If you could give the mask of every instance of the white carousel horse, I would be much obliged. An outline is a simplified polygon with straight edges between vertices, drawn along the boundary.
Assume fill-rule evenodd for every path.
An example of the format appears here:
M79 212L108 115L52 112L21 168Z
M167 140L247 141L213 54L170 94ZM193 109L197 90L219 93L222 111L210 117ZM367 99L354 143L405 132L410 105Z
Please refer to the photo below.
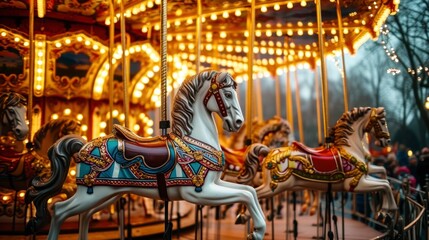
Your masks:
M219 144L213 113L219 114L223 121L223 129L227 131L236 131L242 126L243 120L242 114L235 90L236 84L232 77L227 73L206 70L185 81L179 89L172 108L172 132L166 135L149 138L139 137L119 125L115 126L116 133L95 139L85 144L82 138L75 136L67 136L59 140L49 152L52 163L52 177L46 181L33 181L33 186L27 192L26 201L33 201L37 209L36 217L27 224L27 231L33 232L39 228L50 218L46 203L49 197L61 188L62 180L70 162L70 158L74 154L77 165L77 190L74 196L63 202L55 203L48 239L57 239L61 225L65 219L73 215L80 214L80 239L87 239L89 215L109 205L126 192L154 199L171 200L182 200L201 205L222 205L238 202L246 204L254 221L254 232L248 235L254 239L263 239L266 228L263 212L259 204L255 190L249 186L226 182L220 179L225 160Z
M20 94L13 92L4 92L0 94L0 136L13 137L19 141L23 141L27 136L29 130L28 126L26 122L26 106L27 102L25 98Z
M294 190L309 189L327 191L330 185L332 191L365 192L384 191L382 205L383 213L389 213L398 209L388 181L377 179L368 175L365 159L366 152L361 142L366 132L374 132L376 138L381 146L386 146L390 141L390 136L387 127L384 108L355 108L351 111L344 113L330 133L334 138L334 142L326 146L315 149L311 149L297 142L288 147L271 149L261 144L250 145L245 166L238 179L242 184L250 180L252 172L247 169L262 167L264 183L256 189L259 198L264 198L272 196L286 190Z

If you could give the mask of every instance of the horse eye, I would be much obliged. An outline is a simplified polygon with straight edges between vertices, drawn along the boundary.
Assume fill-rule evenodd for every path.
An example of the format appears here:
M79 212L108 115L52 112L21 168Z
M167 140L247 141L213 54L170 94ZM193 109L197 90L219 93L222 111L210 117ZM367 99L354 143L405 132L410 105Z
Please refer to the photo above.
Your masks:
M225 92L225 97L230 99L231 97L232 99L232 94L229 92Z

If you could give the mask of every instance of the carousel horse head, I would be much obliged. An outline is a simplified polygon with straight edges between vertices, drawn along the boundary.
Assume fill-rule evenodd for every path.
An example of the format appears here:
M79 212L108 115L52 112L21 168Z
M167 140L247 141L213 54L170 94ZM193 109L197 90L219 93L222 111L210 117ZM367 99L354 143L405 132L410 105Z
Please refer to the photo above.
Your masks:
M194 127L191 122L206 121L213 119L204 119L206 114L194 113L200 111L208 113L216 112L223 120L223 129L230 132L237 132L243 124L243 115L238 100L236 89L237 84L229 73L225 72L219 72L211 70L206 70L199 73L196 77L192 77L185 80L184 85L178 91L175 98L175 103L172 110L172 131L179 136L190 135ZM200 117L195 119L196 115Z
M26 106L27 102L25 98L20 94L13 92L5 92L0 94L0 125L1 135L4 136L8 135L11 132L16 139L20 141L24 140L27 136L29 130L28 126L26 122Z
M365 134L374 135L377 144L382 147L386 147L390 142L390 135L386 121L386 114L383 107L374 108L368 107L359 107L345 113L342 116L331 130L330 135L334 140L334 145L342 145L349 146L353 143L359 143L365 139Z

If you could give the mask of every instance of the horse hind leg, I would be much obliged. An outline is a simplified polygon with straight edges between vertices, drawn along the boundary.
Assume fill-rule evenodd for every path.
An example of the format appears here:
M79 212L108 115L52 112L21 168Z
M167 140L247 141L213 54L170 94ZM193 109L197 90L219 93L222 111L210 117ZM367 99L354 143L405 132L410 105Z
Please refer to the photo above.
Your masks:
M54 205L50 228L48 235L48 240L54 240L58 239L60 228L62 224L66 219L70 217L81 213L93 208L101 202L107 199L108 196L112 194L112 191L102 191L102 189L96 189L93 194L87 194L87 188L82 186L78 185L76 192L72 197L67 200L62 202L58 202Z
M199 193L195 192L193 188L185 188L188 190L181 189L181 195L183 199L190 202L197 203L205 205L214 205L212 206L230 204L239 202L241 203L245 203L253 220L254 226L254 231L249 237L256 240L262 240L264 236L266 229L266 225L263 213L261 209L257 198L255 198L257 192L253 192L235 188L231 188L219 185L213 184L215 186L210 186L211 184L205 184L203 191ZM248 189L250 189L254 191L253 187Z

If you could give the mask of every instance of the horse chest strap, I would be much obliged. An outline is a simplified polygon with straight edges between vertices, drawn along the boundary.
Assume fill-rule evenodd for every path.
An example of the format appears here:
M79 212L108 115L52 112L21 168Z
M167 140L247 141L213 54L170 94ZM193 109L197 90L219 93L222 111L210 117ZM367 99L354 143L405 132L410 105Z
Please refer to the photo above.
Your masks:
M167 190L167 186L165 176L163 173L157 173L156 175L157 179L158 191L159 194L161 199L165 201L169 201Z

